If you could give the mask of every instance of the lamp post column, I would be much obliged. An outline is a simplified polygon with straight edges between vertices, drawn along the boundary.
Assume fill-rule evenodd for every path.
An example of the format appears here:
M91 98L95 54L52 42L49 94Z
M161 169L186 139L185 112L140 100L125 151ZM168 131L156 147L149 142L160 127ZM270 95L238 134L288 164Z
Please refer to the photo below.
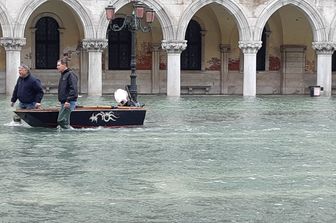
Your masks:
M131 68L130 83L129 90L131 97L136 104L137 102L137 90L136 77L137 79L136 70L136 30L130 30L131 34L131 62L130 64Z
M102 52L104 48L108 45L108 43L106 39L84 39L83 42L83 48L87 49L88 53L88 63L89 61L88 68L88 91L87 91L89 96L102 96Z
M166 50L167 52L167 96L180 96L181 86L181 68L180 70L181 64L180 60L181 56L181 52L187 47L187 42L186 40L180 41L169 41L163 40L162 43L162 49Z
M317 85L323 87L323 91L320 93L324 96L331 96L332 88L332 55L335 49L333 44L329 42L313 42L313 47L316 51L317 57Z
M21 51L22 47L26 44L26 39L24 38L7 38L5 37L0 39L0 44L5 48L6 52L6 84L5 91L7 95L11 95L17 80L18 76L18 68L20 64Z
M263 42L259 41L240 41L239 44L239 48L243 51L244 55L244 70L243 91L243 96L256 96L256 55L258 51L261 47Z
M112 22L115 17L115 7L110 4L105 8L106 12L106 17L109 22L110 30L115 31L120 31L124 29L128 29L131 33L131 60L130 67L131 65L130 85L127 87L129 91L131 100L133 100L133 104L136 106L141 106L137 101L136 68L136 31L147 32L151 32L151 25L154 20L155 14L154 10L150 9L151 8L146 8L144 4L137 0L131 0L133 10L131 15L127 15L123 16L124 20L122 25L113 24Z

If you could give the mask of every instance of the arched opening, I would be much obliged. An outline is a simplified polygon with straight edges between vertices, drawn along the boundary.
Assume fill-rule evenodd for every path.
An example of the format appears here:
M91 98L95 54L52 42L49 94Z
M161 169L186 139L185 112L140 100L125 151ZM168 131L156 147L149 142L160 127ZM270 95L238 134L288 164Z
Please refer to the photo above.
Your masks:
M123 30L118 32L112 31L109 26L107 33L108 35L108 58L109 70L129 70L130 68L131 52L131 32L126 29ZM125 19L121 18L117 18L112 21L112 26L116 24L120 27L121 27Z
M314 38L314 33L309 18L302 9L292 4L288 4L277 9L269 18L266 22L259 36L262 41L262 47L257 54L257 71L266 71L258 73L257 84L257 94L307 94L310 86L316 84L315 51L312 47L312 43Z
M238 94L242 92L242 77L239 73L240 55L240 51L238 47L239 37L239 32L236 20L228 8L223 5L216 3L211 3L200 8L197 12L186 15L186 19L192 17L186 22L181 22L181 30L184 26L183 37L187 42L187 48L181 54L181 94ZM192 67L187 70L185 64L188 64L184 57L188 52L189 48L193 45L192 39L198 38L195 45L192 59L197 58L195 61L196 67ZM191 32L192 25L196 31ZM191 10L196 11L196 9Z
M194 21L196 20L191 20L188 25L186 32L185 38L187 41L187 48L182 52L181 57L181 69L184 70L201 70L201 61L202 45L201 28L198 22Z
M59 26L56 20L50 17L41 17L36 24L35 45L35 53L36 69L55 69L55 64L59 56L60 41L59 30Z
M266 65L266 50L267 42L266 44L267 39L266 32L266 28L264 28L263 31L261 40L262 42L262 47L258 50L257 55L257 62L256 60L257 66L256 64L257 71L265 71Z

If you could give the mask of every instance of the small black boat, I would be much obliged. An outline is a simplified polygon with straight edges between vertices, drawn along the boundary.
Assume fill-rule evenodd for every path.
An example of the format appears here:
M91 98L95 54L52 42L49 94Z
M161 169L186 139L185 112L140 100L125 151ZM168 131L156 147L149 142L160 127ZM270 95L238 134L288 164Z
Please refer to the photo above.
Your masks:
M114 106L77 106L75 110L71 112L70 125L74 128L84 128L107 127L137 126L143 125L146 113L146 110L142 107ZM33 127L37 127L56 128L58 125L57 120L59 108L43 108L41 109L18 109L14 111L18 116L28 124Z

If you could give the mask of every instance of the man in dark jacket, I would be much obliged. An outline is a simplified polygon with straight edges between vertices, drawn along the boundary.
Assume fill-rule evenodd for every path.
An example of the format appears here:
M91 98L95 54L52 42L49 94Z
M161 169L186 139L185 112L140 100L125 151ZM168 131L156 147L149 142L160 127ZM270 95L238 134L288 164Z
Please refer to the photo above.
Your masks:
M40 80L38 79L30 73L30 70L28 66L22 63L19 67L19 77L16 84L14 89L13 92L11 100L11 106L13 107L18 98L19 102L19 107L22 109L28 109L39 108L41 105L41 101L43 97L44 93L41 84Z
M76 75L72 70L68 68L68 63L67 58L63 58L57 61L57 67L58 71L62 74L59 80L58 91L58 100L60 101L61 105L61 109L58 116L58 122L60 126L64 128L68 128L70 124L70 116L71 112L75 109L77 101L78 95L78 89L77 85L78 79Z

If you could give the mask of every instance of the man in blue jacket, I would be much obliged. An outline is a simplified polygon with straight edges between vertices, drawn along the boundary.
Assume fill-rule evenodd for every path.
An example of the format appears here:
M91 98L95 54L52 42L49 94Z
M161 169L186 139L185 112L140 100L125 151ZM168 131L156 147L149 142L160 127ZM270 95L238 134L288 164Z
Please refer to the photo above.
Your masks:
M44 93L41 84L40 80L38 79L30 73L30 70L28 66L22 63L19 67L19 77L16 84L14 89L13 92L11 100L11 106L13 107L18 98L19 102L19 108L24 109L30 109L39 108L41 105L41 101L43 97Z

